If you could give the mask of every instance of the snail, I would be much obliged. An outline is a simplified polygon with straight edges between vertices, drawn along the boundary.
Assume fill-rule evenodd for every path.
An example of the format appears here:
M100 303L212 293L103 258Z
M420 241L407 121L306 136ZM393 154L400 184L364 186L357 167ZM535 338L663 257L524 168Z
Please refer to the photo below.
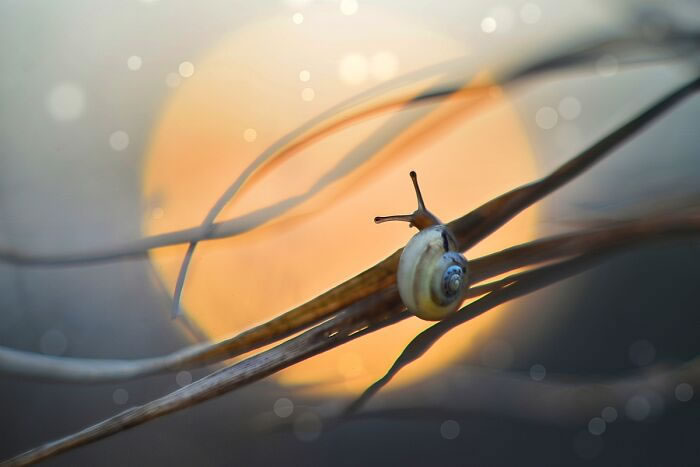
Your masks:
M397 271L397 282L399 294L404 304L411 313L425 320L441 320L457 310L464 299L468 288L468 263L465 257L458 251L455 237L439 219L426 209L418 184L416 173L411 170L410 174L414 187L419 207L413 214L376 217L374 222L399 221L409 222L409 227L417 227L420 231L411 238L401 254Z

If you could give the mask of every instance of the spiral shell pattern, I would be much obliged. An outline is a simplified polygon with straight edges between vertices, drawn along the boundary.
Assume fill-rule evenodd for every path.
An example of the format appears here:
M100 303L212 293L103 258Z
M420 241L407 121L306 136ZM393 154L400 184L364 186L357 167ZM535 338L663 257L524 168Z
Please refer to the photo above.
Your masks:
M468 262L457 250L455 240L444 225L435 225L421 231L412 238L404 249L400 258L397 274L397 282L400 296L409 311L422 319L431 320L440 320L457 310L465 297L468 286Z

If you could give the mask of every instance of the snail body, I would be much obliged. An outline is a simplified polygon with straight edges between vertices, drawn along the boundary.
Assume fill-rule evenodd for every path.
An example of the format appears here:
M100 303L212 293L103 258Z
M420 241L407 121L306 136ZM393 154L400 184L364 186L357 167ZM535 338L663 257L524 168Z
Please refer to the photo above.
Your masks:
M411 215L392 216L375 218L376 223L395 220L409 222L409 225L419 228L420 232L413 236L402 252L397 271L397 284L400 296L404 304L410 312L425 320L441 320L457 310L464 299L468 288L468 261L458 250L456 240L447 227L425 208L418 185L415 172L410 172L420 207Z

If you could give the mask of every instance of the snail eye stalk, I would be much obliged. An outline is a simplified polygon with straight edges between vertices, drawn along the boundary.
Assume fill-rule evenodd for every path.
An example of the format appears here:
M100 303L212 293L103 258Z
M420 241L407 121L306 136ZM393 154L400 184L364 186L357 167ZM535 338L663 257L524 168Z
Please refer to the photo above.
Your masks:
M412 180L415 191L418 204L418 209L411 214L403 215L381 216L374 218L375 223L379 223L391 221L397 221L408 222L410 227L415 227L421 230L434 225L440 225L443 223L426 208L424 202L417 180L417 175L415 171L411 171L410 176Z

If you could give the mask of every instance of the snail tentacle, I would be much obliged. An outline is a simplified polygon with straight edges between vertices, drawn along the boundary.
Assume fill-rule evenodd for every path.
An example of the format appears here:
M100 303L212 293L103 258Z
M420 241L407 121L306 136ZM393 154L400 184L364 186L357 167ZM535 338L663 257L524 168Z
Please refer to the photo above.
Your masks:
M413 184L418 204L418 208L411 214L405 215L379 216L374 218L375 223L380 223L390 221L399 221L408 222L410 227L415 227L421 230L434 225L441 225L442 223L439 219L426 208L423 199L417 180L417 176L415 171L411 171L410 174Z

